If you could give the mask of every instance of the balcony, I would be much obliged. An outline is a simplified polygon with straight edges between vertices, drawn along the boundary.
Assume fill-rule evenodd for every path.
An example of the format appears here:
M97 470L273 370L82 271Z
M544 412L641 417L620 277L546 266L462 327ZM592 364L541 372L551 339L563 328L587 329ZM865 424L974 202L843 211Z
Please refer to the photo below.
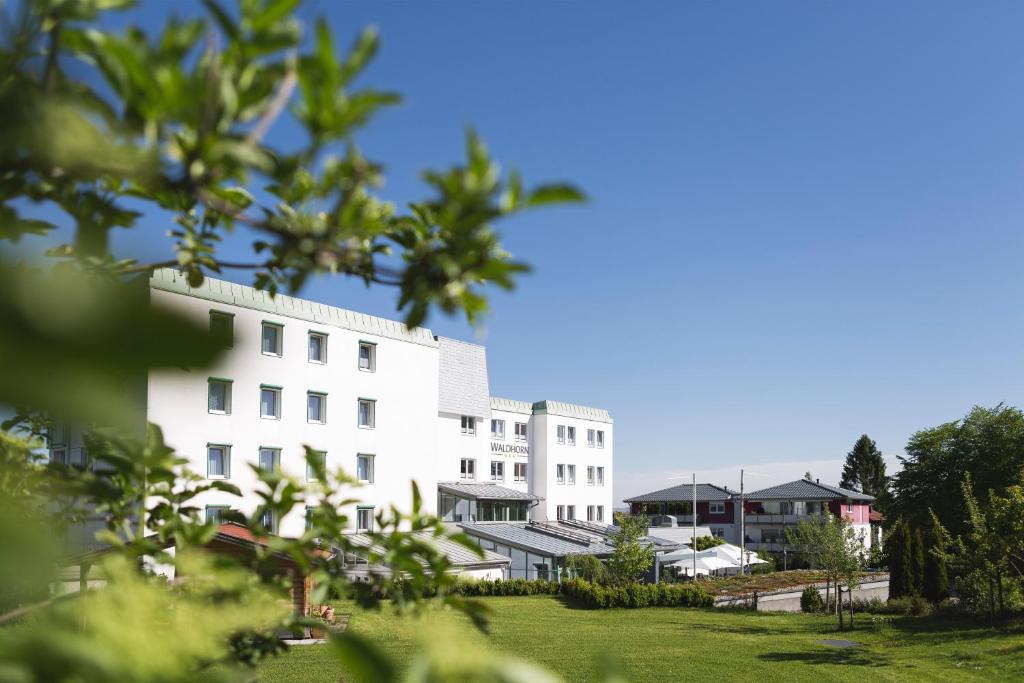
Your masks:
M826 513L813 512L815 513L793 514L749 513L745 514L744 519L746 523L757 524L788 525L793 525L797 524L801 521L808 521Z

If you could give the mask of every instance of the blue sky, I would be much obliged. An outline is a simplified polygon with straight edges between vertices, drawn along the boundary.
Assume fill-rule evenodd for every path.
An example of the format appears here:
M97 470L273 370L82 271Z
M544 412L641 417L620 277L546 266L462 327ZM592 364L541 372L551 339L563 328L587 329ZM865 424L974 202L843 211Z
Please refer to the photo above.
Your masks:
M488 348L492 394L530 400L548 398L607 407L616 419L615 467L618 497L670 484L691 470L716 483L736 484L740 465L755 472L748 485L767 485L811 471L835 484L841 459L863 431L888 455L900 454L911 432L962 416L973 404L1018 403L1024 350L1020 310L1024 147L1024 44L1020 39L1024 5L1010 2L718 3L387 3L319 2L306 15L324 12L345 44L367 23L379 26L384 48L362 83L403 92L406 104L382 116L359 138L365 152L388 165L387 196L400 202L424 196L417 172L458 160L465 126L475 125L499 160L533 180L571 179L592 197L586 206L541 211L501 225L507 248L536 268L512 295L496 294L484 329L473 330L462 320L435 316L427 323L436 333L483 342ZM323 279L307 288L305 297L384 316L394 316L394 292ZM152 217L141 234L121 242L125 251L162 254L163 217ZM151 3L142 13L155 17L171 4ZM285 124L272 133L285 143L295 130Z

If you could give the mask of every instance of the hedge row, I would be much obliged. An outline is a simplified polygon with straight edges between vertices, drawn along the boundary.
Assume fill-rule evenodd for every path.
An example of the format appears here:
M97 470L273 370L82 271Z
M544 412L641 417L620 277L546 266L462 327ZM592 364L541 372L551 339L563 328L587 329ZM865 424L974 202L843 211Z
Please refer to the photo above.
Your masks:
M714 599L702 586L694 584L650 584L634 583L618 586L607 586L575 579L566 581L561 584L562 593L582 606L599 609L614 607L637 608L657 606L713 607Z
M467 597L502 596L557 595L560 588L559 583L554 581L516 579L503 580L480 580L464 579L457 581L451 592Z

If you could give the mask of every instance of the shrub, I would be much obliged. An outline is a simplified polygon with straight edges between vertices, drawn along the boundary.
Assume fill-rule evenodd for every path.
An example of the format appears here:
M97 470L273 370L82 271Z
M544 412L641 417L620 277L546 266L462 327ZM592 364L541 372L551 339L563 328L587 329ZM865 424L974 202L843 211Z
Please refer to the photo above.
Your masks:
M818 589L812 586L806 586L802 592L800 600L801 611L807 613L817 613L824 611L824 603L822 598Z
M565 568L568 572L568 576L572 578L576 578L591 582L606 583L608 576L608 572L606 567L603 562L593 555L583 554L570 554L565 557Z
M932 612L932 605L924 598L920 596L906 596L891 599L887 602L870 602L861 609L865 611L876 614L897 615L926 616Z
M616 607L635 608L659 606L708 607L713 605L714 599L702 586L694 584L644 584L635 582L611 586L603 586L599 584L577 579L562 582L562 593L580 605L597 609Z

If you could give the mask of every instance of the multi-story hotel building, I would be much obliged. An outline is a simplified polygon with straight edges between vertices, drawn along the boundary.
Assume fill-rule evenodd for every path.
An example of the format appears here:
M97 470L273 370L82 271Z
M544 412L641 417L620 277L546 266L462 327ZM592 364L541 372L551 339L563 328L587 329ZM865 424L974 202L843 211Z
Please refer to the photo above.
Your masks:
M273 469L303 480L315 475L307 470L304 445L320 453L330 471L341 467L361 482L350 494L361 501L350 512L354 531L373 529L375 514L394 504L405 511L411 506L411 481L417 481L428 512L471 529L492 522L523 524L559 519L610 523L612 504L613 423L607 411L553 401L525 402L490 397L485 347L433 335L427 328L409 329L401 323L213 279L193 288L174 270L160 270L149 280L152 303L173 308L209 326L230 344L214 368L151 372L146 389L146 419L163 427L165 440L203 477L228 480L242 491L241 498L214 491L204 492L196 501L212 519L230 507L249 514L258 506L256 468ZM82 456L81 437L72 430L51 445L51 458L68 462ZM304 511L298 510L282 519L265 519L266 525L283 535L298 535L305 527Z

